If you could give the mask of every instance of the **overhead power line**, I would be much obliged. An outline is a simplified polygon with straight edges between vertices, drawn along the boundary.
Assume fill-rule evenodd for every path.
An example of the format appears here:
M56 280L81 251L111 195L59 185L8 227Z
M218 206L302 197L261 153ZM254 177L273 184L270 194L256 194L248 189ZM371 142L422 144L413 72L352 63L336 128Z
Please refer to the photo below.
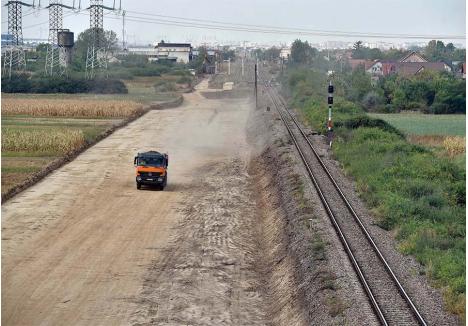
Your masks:
M396 34L368 32L353 32L333 30L322 30L291 27L281 27L269 25L262 25L248 24L202 19L163 15L126 10L125 22L141 23L168 26L175 26L185 28L192 28L213 30L243 32L262 34L294 35L299 36L319 36L355 38L403 39L423 39L427 40L436 39L466 39L465 35L446 35L424 34ZM38 26L48 22L40 23L24 27L26 29ZM110 19L121 20L119 17L106 17ZM75 14L86 14L81 12Z
M270 30L271 29L283 31L294 31L316 33L335 34L345 34L351 36L372 36L379 37L386 36L395 38L399 37L403 38L408 36L416 38L430 38L434 37L439 38L465 38L465 36L457 35L428 35L406 34L384 33L362 32L354 32L334 30L326 30L303 28L290 27L286 27L267 25L247 24L243 23L225 22L215 20L211 20L173 16L133 11L127 10L127 13L132 13L145 16L168 18L181 20L199 22L206 23L219 24L225 26L250 27Z
M275 28L260 28L236 26L226 26L222 25L197 23L188 21L184 21L150 18L136 16L126 15L126 20L141 23L150 23L160 25L177 26L181 27L218 30L270 34L296 35L315 36L328 36L351 37L376 38L393 38L416 39L465 39L465 36L455 35L425 35L403 34L368 33L345 32L337 31L329 31L307 30ZM117 18L109 17L113 19Z

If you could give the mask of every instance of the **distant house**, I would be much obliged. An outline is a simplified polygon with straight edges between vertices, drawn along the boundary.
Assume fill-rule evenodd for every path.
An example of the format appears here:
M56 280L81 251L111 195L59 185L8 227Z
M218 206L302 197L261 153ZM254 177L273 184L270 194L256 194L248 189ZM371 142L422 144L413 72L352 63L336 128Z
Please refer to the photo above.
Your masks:
M280 58L280 60L288 61L290 57L291 53L291 48L281 48L279 56Z
M428 62L422 55L414 51L411 52L399 60L397 61L400 62Z
M423 56L416 52L412 52L397 61L376 60L366 71L375 77L387 76L393 74L398 74L404 76L412 76L426 70L442 72L444 71L451 72L452 68L446 62L428 62Z
M396 64L396 73L400 75L407 76L412 76L417 74L423 71L428 71L445 72L443 71L451 72L451 67L444 62L401 62Z
M189 63L192 59L192 47L190 43L168 43L161 41L156 45L155 49L157 53L157 60L166 60L173 61L179 63Z
M366 71L374 76L386 76L388 75L396 72L396 66L394 61L382 60L376 60L370 65Z
M371 60L359 59L348 59L348 62L352 70L354 70L358 68L358 67L362 67L367 71L374 63L375 62Z

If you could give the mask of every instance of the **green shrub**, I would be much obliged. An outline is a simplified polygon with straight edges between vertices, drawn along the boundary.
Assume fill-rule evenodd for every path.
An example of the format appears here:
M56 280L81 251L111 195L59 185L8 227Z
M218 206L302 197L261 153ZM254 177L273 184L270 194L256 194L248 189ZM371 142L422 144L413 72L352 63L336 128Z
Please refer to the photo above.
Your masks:
M154 88L156 92L172 92L177 90L175 83L168 81L163 80L159 80L154 84Z
M32 78L24 75L15 76L10 80L6 78L2 79L2 92L9 93L129 93L125 85L122 81L114 79L91 80L76 79L61 77L36 77Z
M402 252L415 256L418 261L425 266L427 274L439 285L448 288L449 301L455 297L464 296L465 268L465 171L449 160L437 157L433 153L418 146L409 144L397 134L378 128L361 127L353 130L349 138L336 143L334 153L347 170L357 181L359 190L366 201L377 214L381 226L386 229L396 229Z
M192 81L192 78L189 76L184 75L177 79L176 83L179 84L186 84L191 85Z
M128 93L128 90L126 86L121 80L113 79L100 79L102 80L95 79L97 80L90 81L91 92L93 93L108 94L124 94Z
M177 76L189 76L191 75L189 71L187 70L175 69L177 70L173 70L169 72L170 75Z

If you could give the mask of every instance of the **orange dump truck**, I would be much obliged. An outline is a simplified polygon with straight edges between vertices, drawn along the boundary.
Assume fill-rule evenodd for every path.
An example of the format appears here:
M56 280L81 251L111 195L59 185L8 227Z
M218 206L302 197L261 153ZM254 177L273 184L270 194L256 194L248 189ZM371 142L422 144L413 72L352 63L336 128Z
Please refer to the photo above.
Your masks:
M167 178L168 156L167 154L160 153L156 151L148 151L150 152L138 153L134 160L134 164L136 168L136 183L137 189L141 189L141 185L156 186L162 191L167 184Z

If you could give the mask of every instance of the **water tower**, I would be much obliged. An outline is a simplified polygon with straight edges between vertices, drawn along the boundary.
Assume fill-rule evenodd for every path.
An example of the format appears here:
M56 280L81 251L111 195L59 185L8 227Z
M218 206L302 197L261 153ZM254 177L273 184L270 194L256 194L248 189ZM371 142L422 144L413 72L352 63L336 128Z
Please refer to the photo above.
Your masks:
M57 36L58 42L58 46L60 49L60 62L63 67L67 67L71 64L72 58L72 53L74 45L74 33L69 31L69 29L63 29L59 31L58 30Z

